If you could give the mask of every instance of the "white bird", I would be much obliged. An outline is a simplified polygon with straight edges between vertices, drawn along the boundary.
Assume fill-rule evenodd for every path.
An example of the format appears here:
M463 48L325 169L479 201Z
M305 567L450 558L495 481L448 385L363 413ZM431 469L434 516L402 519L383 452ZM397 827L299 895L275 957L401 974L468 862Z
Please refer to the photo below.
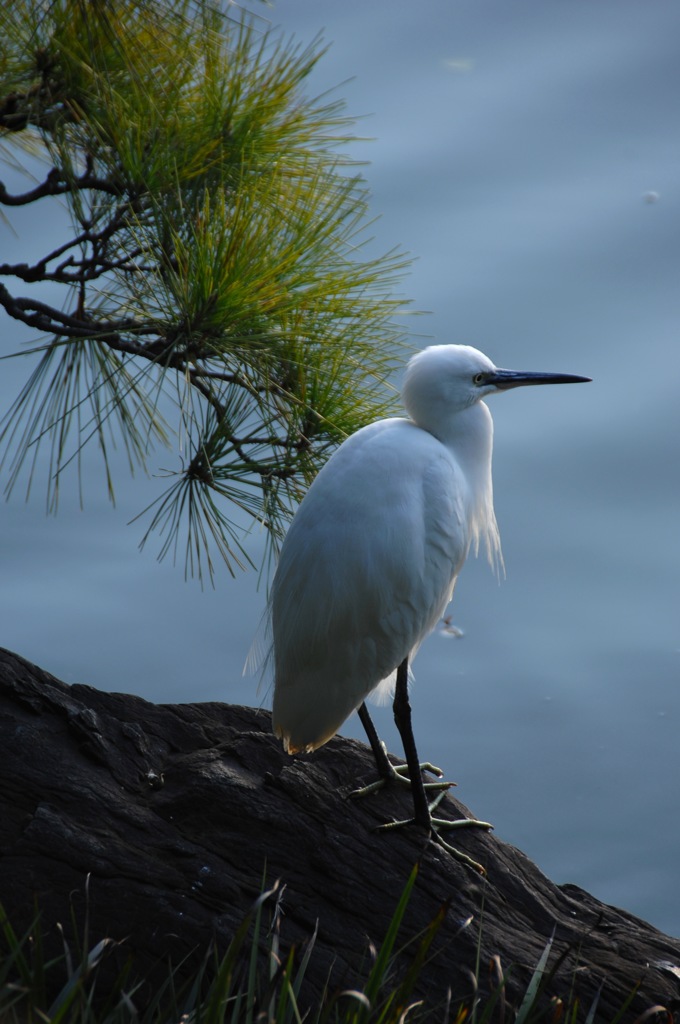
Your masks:
M491 469L493 424L484 396L523 385L586 382L590 378L561 374L527 373L499 369L481 352L469 346L442 345L426 348L408 362L402 394L407 417L380 420L356 432L343 443L318 474L298 508L282 546L270 597L274 666L273 728L289 753L311 752L327 742L356 708L365 726L382 776L392 771L363 701L376 690L391 690L396 680L394 716L403 740L413 793L416 822L433 830L411 729L408 696L408 665L422 642L441 619L469 551L484 543L491 561L501 561L499 534L494 513Z

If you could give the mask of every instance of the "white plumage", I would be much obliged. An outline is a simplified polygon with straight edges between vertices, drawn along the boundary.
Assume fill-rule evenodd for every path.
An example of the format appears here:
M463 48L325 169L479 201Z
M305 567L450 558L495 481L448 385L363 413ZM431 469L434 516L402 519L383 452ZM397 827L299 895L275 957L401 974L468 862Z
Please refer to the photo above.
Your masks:
M404 773L392 767L363 703L371 692L389 690L395 681L394 716L403 742L414 806L414 821L452 855L483 874L483 866L443 840L441 832L463 825L489 829L487 822L433 818L424 785L413 735L408 690L408 665L420 644L441 618L453 592L456 578L469 552L484 542L491 561L503 564L494 510L491 472L493 424L483 396L523 385L583 382L590 378L559 374L529 373L498 369L483 353L467 346L444 345L427 348L409 361L402 394L408 417L382 420L362 429L345 441L318 475L298 509L282 547L270 598L274 670L273 728L288 752L311 751L327 742L357 707L375 756L381 784ZM375 783L360 792L375 790Z
M485 355L467 346L433 346L416 355L409 364L402 394L410 418L385 419L364 428L345 441L317 476L299 508L283 544L271 594L275 682L274 729L289 752L314 750L329 740L345 720L375 688L389 686L399 665L412 656L443 614L471 545L484 541L491 559L500 559L500 542L493 509L491 466L493 424L487 408L479 399L497 387L474 378L496 371Z

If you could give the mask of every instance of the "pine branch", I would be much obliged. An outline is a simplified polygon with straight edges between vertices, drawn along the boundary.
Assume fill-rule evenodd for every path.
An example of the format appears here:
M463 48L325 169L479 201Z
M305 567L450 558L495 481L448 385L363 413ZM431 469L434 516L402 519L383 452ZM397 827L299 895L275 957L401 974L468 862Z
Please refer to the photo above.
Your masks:
M128 332L138 336L158 333L157 328L138 322L130 317L115 321L92 321L65 313L39 300L12 296L6 287L0 282L0 303L11 317L43 333L50 333L62 338L95 338L105 342L117 350L139 355L147 355L152 350L122 338L120 332Z
M45 197L63 195L76 190L93 190L116 196L123 194L121 187L116 185L109 180L87 172L74 179L68 179L60 169L54 167L49 172L45 180L41 184L26 192L19 194L10 194L7 190L6 185L0 181L0 204L15 207L27 205Z
M47 338L25 353L39 362L0 426L11 490L25 466L30 490L42 443L50 447L48 495L54 509L62 473L93 438L103 454L108 491L114 493L107 446L111 430L123 441L131 465L147 462L153 441L168 445L170 434L160 416L159 399L176 413L175 434L183 439L172 483L151 510L151 529L162 532L161 554L184 548L188 566L212 573L211 544L231 566L247 558L228 508L264 523L276 545L289 511L337 441L390 407L385 383L402 337L392 319L404 306L393 290L408 261L397 252L371 257L363 252L369 220L366 187L340 149L351 140L351 123L339 101L306 97L303 86L324 49L298 47L262 31L245 13L237 23L206 0L125 0L125 17L112 17L109 6L92 0L45 5L41 0L17 0L10 11L0 7L0 33L5 41L0 68L0 137L8 153L32 146L51 166L43 180L24 192L11 193L0 181L0 206L10 209L65 203L73 229L37 259L0 264L0 306L9 317ZM21 281L31 294L16 294Z

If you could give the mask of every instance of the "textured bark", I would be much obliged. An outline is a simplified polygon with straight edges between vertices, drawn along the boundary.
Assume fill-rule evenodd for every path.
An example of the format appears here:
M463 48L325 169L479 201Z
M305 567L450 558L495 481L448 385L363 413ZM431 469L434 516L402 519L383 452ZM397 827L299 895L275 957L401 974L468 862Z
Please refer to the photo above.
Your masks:
M373 777L372 755L364 745L338 737L311 757L289 758L271 734L269 712L222 704L156 705L130 695L103 693L86 686L64 684L14 654L0 651L0 897L17 932L29 927L38 907L45 935L57 942L59 922L73 945L88 913L90 946L105 936L121 941L109 958L110 978L131 953L135 970L151 986L167 973L168 959L190 974L212 940L223 950L266 880L284 882L282 943L304 944L319 925L302 995L303 1007L312 1003L324 988L356 987L370 942L379 947L413 864L420 861L419 873L399 940L417 935L445 904L447 913L420 979L421 994L433 1007L445 1001L449 987L455 1000L471 997L478 941L481 945L480 989L494 987L488 966L496 955L504 971L510 968L506 998L516 1005L549 938L555 934L550 966L565 956L550 983L549 994L581 1002L583 1016L602 985L596 1020L612 1020L635 986L640 986L623 1020L631 1020L656 1003L675 1012L680 1004L680 940L667 937L634 916L603 904L574 885L555 886L518 850L479 830L456 834L456 844L488 868L486 882L412 827L385 834L372 831L382 821L409 816L410 794L395 789L359 801L348 799L350 790ZM443 816L459 817L469 812L448 795L442 806Z

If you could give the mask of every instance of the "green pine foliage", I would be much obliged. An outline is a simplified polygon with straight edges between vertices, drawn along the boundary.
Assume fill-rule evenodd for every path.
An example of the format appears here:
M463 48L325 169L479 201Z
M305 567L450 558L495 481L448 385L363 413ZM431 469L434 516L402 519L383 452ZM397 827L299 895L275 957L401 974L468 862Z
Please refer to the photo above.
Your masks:
M39 335L27 351L35 362L27 382L0 425L7 491L24 479L29 487L40 466L40 447L48 448L48 505L55 511L65 467L77 464L88 441L99 446L112 499L111 449L122 442L131 469L148 468L158 446L170 446L177 460L147 518L148 530L161 536L161 554L184 549L187 570L212 575L216 550L231 568L249 557L243 546L243 524L263 523L275 546L291 509L338 441L390 408L389 378L403 335L394 318L405 307L395 288L408 262L401 253L372 254L366 184L345 153L354 127L338 99L308 97L305 82L324 51L318 40L307 48L282 39L255 14L195 0L17 0L0 11L0 158L47 169L25 193L11 194L0 181L1 239L14 206L65 203L72 226L62 242L34 263L0 263L0 305Z

